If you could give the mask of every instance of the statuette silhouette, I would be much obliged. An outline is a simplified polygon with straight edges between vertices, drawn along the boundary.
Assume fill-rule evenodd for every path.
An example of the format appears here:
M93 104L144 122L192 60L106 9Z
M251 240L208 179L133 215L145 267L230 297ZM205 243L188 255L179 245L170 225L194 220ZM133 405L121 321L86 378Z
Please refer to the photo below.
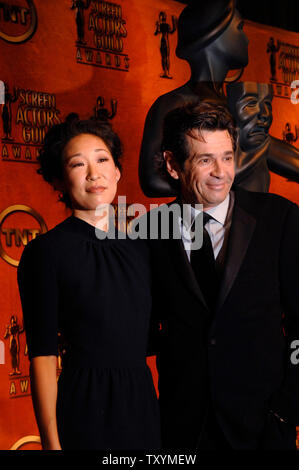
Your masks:
M187 83L157 98L148 112L145 123L139 161L139 175L141 187L145 195L149 197L168 197L177 195L177 190L170 178L162 176L157 168L156 160L161 150L162 132L164 118L168 111L190 102L209 100L221 104L226 104L226 98L223 85L227 75L230 70L239 70L245 67L248 62L248 40L243 30L243 22L236 8L234 0L215 0L211 2L195 2L185 7L178 19L178 41L176 51L177 56L185 60L190 64L191 76Z

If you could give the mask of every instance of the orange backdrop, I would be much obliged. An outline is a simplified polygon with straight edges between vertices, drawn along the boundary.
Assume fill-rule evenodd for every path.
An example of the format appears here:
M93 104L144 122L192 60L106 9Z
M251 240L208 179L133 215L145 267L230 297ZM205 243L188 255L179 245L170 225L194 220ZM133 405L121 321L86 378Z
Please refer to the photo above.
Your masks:
M145 117L150 106L157 97L185 83L189 77L189 65L175 56L177 33L169 34L171 79L161 78L160 34L154 34L161 10L167 14L167 21L172 28L172 16L178 17L184 6L172 0L119 0L115 2L91 1L83 11L84 27L80 26L77 0L6 0L0 4L0 80L6 84L6 105L0 104L0 280L1 285L0 308L0 449L21 448L39 448L39 444L31 442L38 433L33 414L28 376L29 365L20 302L17 287L16 268L25 244L39 233L50 229L69 215L62 204L57 202L57 195L36 172L36 159L43 136L48 127L63 119L69 112L76 111L84 118L92 114L97 106L106 109L124 144L123 176L119 185L118 195L126 195L128 203L139 202L148 208L150 203L162 203L170 199L156 200L145 198L138 183L138 158ZM249 63L241 79L269 83L270 69L267 47L270 37L298 48L284 49L284 55L298 54L299 35L245 21L245 30L249 38ZM270 134L281 139L286 122L290 122L293 130L298 121L298 106L290 102L290 77L287 68L292 69L292 60L283 58L282 49L277 54L277 79L273 109L274 118ZM298 185L272 174L271 190L299 203ZM156 384L157 378L154 360L149 361Z

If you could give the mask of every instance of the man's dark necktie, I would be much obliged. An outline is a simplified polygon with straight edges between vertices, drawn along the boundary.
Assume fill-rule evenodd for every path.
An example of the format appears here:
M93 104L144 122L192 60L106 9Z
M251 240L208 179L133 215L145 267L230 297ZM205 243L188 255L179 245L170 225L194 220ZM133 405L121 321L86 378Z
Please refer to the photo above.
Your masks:
M216 271L215 261L213 249L210 237L205 227L206 223L213 217L203 211L203 243L201 248L196 250L191 250L191 255L190 259L193 270L200 288L209 307L213 310L218 294L218 277Z

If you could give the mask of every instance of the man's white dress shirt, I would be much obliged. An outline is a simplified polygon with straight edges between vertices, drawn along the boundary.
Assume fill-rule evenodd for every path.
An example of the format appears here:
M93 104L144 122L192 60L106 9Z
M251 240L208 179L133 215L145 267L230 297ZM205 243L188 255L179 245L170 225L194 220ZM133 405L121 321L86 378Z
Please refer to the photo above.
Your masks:
M227 226L230 221L226 220L231 196L229 193L222 203L214 207L207 209L205 212L209 214L212 218L206 223L205 227L211 239L215 259L216 259L222 247ZM190 205L186 205L185 209L187 216L184 221L181 217L180 220L180 226L183 244L190 262L190 251L191 237L190 233L194 220L201 211L196 209ZM189 215L191 210L191 216Z

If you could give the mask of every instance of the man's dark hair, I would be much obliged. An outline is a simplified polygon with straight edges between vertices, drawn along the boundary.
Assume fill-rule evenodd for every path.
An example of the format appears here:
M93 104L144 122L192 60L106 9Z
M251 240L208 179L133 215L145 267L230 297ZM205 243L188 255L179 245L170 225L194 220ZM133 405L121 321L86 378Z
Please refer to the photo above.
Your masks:
M113 130L109 122L97 119L93 117L84 120L80 120L78 114L72 113L66 117L65 121L50 128L45 137L43 146L40 152L38 159L40 167L37 171L48 183L52 184L56 180L63 181L63 152L68 142L73 138L82 134L89 134L94 135L102 139L108 148L113 158L116 167L121 171L121 165L119 161L122 154L122 145L118 136ZM64 202L67 207L71 208L71 201L67 193L61 195L59 201Z
M184 170L184 164L190 155L188 144L186 137L188 135L194 138L193 129L199 130L199 138L201 139L201 132L205 130L211 131L220 130L227 130L231 136L234 152L236 147L236 130L233 118L226 107L210 102L195 102L174 109L168 112L164 119L162 145L160 154L157 158L157 166L160 172L169 179L165 161L163 157L163 151L171 151L175 160L181 169Z

